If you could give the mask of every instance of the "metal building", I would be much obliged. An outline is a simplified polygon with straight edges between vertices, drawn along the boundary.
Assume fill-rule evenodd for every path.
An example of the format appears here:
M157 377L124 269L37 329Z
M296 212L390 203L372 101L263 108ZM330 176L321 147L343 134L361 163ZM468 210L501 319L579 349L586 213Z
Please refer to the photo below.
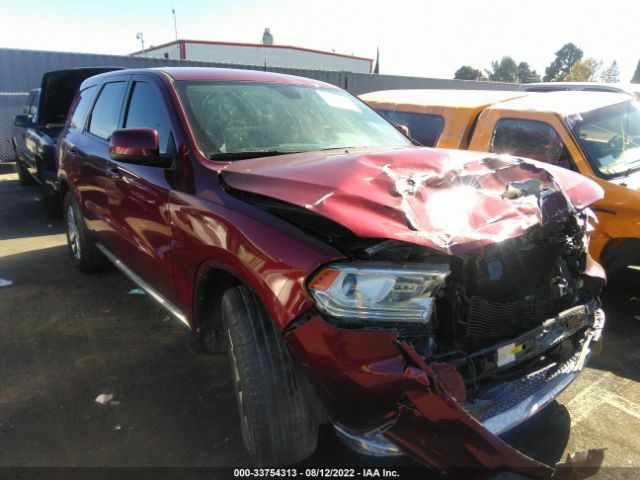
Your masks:
M311 78L338 86L356 95L379 90L420 88L447 89L516 90L517 85L508 83L424 78L310 69L303 69L258 65L246 65L159 58L28 50L0 48L0 162L12 160L14 156L11 140L14 118L22 109L29 90L40 87L42 76L45 72L70 68L107 66L135 68L166 66L192 66L255 69L300 76Z
M138 57L153 57L157 58L229 63L265 67L285 67L303 69L327 70L360 73L372 73L373 59L331 52L327 52L293 46L266 44L255 44L191 40L177 40L172 42L138 51L130 55Z

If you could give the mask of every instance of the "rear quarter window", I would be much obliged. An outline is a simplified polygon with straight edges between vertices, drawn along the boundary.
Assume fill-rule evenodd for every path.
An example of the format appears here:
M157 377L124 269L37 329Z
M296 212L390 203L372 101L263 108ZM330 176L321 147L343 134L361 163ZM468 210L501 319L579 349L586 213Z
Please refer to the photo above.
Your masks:
M412 138L424 146L432 147L436 145L444 127L444 118L438 115L409 112L405 112L392 110L379 110L389 121L397 125L400 124L407 126L409 128Z

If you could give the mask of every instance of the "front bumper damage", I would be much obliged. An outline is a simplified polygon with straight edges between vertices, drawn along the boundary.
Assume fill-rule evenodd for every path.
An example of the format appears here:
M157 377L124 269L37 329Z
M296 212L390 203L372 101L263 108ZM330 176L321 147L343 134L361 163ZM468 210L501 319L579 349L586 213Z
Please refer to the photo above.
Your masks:
M516 472L531 478L551 478L555 470L528 457L501 440L498 436L533 416L551 402L577 377L591 353L598 350L605 317L596 301L564 311L514 339L488 347L461 358L452 358L449 363L431 362L420 354L411 343L389 332L356 331L334 327L317 315L287 334L286 338L294 354L306 370L324 400L339 437L352 448L364 454L386 456L408 454L443 473L464 471L465 479L500 471ZM518 347L511 361L496 361L495 368L483 371L485 376L504 377L504 381L485 381L466 389L475 393L465 400L459 391L462 379L457 369L464 363L499 357L511 344ZM561 362L557 357L546 359L547 352L563 351Z

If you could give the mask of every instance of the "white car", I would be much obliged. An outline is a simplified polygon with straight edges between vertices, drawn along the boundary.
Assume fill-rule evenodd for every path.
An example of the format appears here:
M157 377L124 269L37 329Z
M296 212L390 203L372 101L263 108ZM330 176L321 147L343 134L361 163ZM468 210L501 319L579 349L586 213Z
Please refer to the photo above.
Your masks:
M545 92L571 90L595 91L608 92L620 92L630 94L640 99L640 84L634 83L608 83L586 82L542 82L536 83L523 84L518 87L518 91Z

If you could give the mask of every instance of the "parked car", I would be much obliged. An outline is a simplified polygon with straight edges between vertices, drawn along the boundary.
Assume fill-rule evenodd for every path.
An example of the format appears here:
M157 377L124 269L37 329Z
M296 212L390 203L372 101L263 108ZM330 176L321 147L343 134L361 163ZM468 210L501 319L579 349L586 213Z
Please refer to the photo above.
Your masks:
M627 93L640 99L640 84L634 83L609 83L587 82L541 82L537 83L522 84L517 88L521 91L540 92L563 91L582 91L605 92Z
M345 443L364 453L387 456L407 453L443 472L458 465L485 472L508 469L542 476L550 470L507 445L496 436L532 416L575 379L600 337L604 319L598 300L605 274L586 252L587 206L603 195L598 185L572 172L523 159L419 147L362 102L339 88L313 80L264 72L206 68L163 68L111 72L83 81L60 138L60 180L70 257L80 272L93 272L108 258L214 352L229 351L244 444L259 465L285 465L302 460L316 449L318 426L330 420Z
M627 94L568 91L545 93L438 90L377 91L360 97L394 122L403 123L421 136L414 136L425 145L447 148L459 148L486 152L505 153L527 157L578 172L599 184L605 190L605 197L593 205L599 221L591 235L590 248L591 255L602 263L610 273L630 265L638 265L640 258L640 102Z
M97 74L114 70L114 68L80 68L48 72L43 75L41 88L32 90L29 94L22 113L16 116L14 132L11 140L14 149L17 171L20 183L24 185L37 183L42 186L45 206L50 216L59 216L61 209L57 180L56 138L62 129L72 100L82 80Z

